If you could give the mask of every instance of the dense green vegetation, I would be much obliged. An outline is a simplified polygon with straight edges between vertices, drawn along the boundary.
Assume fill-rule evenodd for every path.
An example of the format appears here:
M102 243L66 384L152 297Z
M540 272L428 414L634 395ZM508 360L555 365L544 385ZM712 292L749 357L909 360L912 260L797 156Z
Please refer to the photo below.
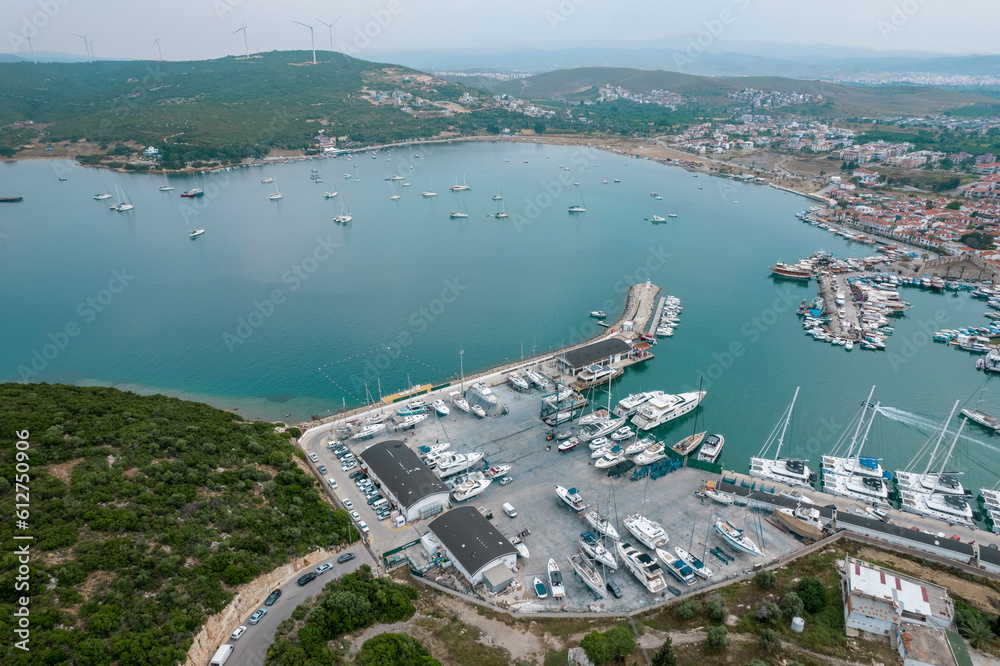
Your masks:
M349 517L322 500L316 481L294 462L299 452L268 423L243 422L240 417L205 405L162 396L142 396L109 388L54 385L1 384L0 389L0 428L7 436L27 429L30 500L29 534L33 535L29 592L14 591L18 560L9 550L0 565L0 643L5 665L67 662L71 664L165 665L183 662L193 636L208 615L219 612L232 597L232 587L318 547L332 547L347 538ZM15 495L15 446L0 449L0 538L12 544ZM31 652L14 649L15 602L23 594L30 594Z
M304 64L312 58L307 52L273 52L248 59L229 57L217 60L188 62L102 61L91 63L2 63L0 71L0 152L10 154L38 135L43 143L84 139L104 149L124 141L157 146L167 169L198 161L227 163L251 156L262 157L273 148L304 149L319 130L364 144L434 136L450 129L472 134L493 127L531 127L533 119L471 104L466 105L477 112L444 116L436 106L424 106L416 116L391 105L375 105L362 96L362 89L391 91L396 89L430 101L458 101L467 88L438 79L421 78L413 69L361 61L339 53L320 52L318 65ZM34 126L10 128L11 123L33 120Z
M618 660L632 654L636 648L636 640L633 630L627 626L617 625L603 632L593 630L583 637L580 644L589 660L597 666L607 663L613 659Z
M411 602L418 597L416 589L387 578L376 578L368 565L363 565L357 571L327 583L320 595L297 608L294 615L280 624L275 635L276 639L268 651L266 664L273 666L316 666L340 663L341 655L329 647L328 643L345 634L370 626L376 622L389 623L405 620L413 616L415 609ZM392 647L378 644L371 649L387 650ZM425 662L412 662L430 665L437 662L433 660Z
M418 641L407 634L388 633L381 634L366 641L362 646L356 658L356 663L360 666L441 666L440 662L432 657L427 649Z
M993 127L985 133L945 130L919 129L915 131L894 131L882 129L867 129L855 138L857 144L880 140L893 143L907 142L914 144L916 150L933 150L952 154L964 151L972 155L977 155L989 152L996 154L1000 152L1000 128Z

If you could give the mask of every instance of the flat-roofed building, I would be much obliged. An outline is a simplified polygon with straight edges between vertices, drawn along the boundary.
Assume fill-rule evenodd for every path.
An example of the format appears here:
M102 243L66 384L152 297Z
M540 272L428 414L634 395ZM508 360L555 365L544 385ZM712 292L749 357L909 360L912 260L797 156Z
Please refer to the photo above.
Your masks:
M400 440L389 440L371 446L359 454L364 466L375 483L385 492L391 504L402 512L407 522L428 518L441 512L449 506L449 488Z
M517 550L474 506L460 506L434 519L428 526L454 565L473 586L484 581L484 574L488 573L489 586L494 592L508 585L513 576L506 577L497 565L503 565L509 571L514 571L516 566Z

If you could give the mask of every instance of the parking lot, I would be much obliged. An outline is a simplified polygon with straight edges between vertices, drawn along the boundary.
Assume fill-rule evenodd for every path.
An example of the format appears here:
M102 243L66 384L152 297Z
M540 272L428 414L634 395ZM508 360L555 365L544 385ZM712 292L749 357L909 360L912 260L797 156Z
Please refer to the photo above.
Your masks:
M532 608L584 610L596 605L605 610L643 607L661 600L646 591L627 569L602 571L602 575L618 583L623 593L621 600L608 595L598 601L573 572L568 558L576 553L581 533L590 527L560 501L554 491L555 485L577 488L587 504L610 516L623 541L647 551L625 530L621 520L635 511L659 522L668 533L670 550L677 545L700 557L708 547L721 546L730 554L734 553L710 527L719 516L753 535L755 516L742 507L722 507L693 495L703 480L714 476L687 467L658 479L631 480L630 473L614 479L595 467L586 444L560 454L555 442L546 442L546 426L539 420L540 392L520 393L499 385L493 388L508 408L507 415L482 419L452 407L448 417L434 415L411 431L383 435L367 442L348 442L349 447L358 454L377 440L404 439L410 448L450 441L451 452L483 451L489 465L512 465L508 474L514 481L504 487L495 482L468 503L493 513L492 523L509 538L527 529L531 533L523 539L529 550L529 557L518 561L522 592L504 597L510 603L534 598L531 582L535 575L543 578L548 557L556 558L566 582L566 596L562 599L533 600ZM327 468L326 476L336 479L338 487L332 491L340 500L349 499L371 530L371 548L377 555L417 539L428 530L423 521L395 529L378 520L356 484L342 471L340 463L325 445L331 434L325 431L313 433L303 442ZM725 577L738 575L755 564L788 554L802 545L794 537L761 520L766 559L735 553L735 561L725 564L710 554L702 559L716 574L707 582L700 579L691 589L667 576L667 583L685 591L712 584ZM667 439L687 427L685 418L672 423ZM500 508L507 501L517 509L517 517L509 518ZM425 562L419 545L408 551L416 562Z

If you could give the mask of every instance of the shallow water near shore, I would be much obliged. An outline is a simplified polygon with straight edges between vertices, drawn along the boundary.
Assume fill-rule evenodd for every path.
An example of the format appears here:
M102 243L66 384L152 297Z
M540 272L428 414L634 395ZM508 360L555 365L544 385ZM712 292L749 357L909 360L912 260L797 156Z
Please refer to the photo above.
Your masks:
M595 335L590 309L618 317L628 285L648 279L682 300L684 315L675 335L652 348L657 358L632 368L613 387L613 400L639 390L708 390L696 426L726 435L725 466L742 472L775 426L798 385L802 387L782 454L811 457L815 471L820 455L831 450L873 385L884 409L866 449L893 470L907 464L958 399L974 408L984 376L974 370L974 357L930 341L926 331L981 324L984 305L965 296L904 288L901 295L914 305L895 325L886 352L847 351L806 337L794 310L817 286L772 279L767 267L826 249L840 257L863 256L874 251L797 221L793 213L813 205L803 197L583 148L516 143L395 148L390 157L321 160L170 179L176 190L161 193L162 176L116 174L48 160L0 163L0 196L23 195L24 203L0 205L0 273L5 289L0 308L0 379L109 385L194 398L250 416L294 422L359 404L371 395L458 377L460 349L466 375ZM970 423L949 467L966 472L967 486L993 485L1000 474L1000 439ZM92 195L123 186L136 209L118 214ZM694 431L693 415L657 432L670 444ZM284 199L269 202L261 177L275 177ZM981 410L1000 414L1000 397L987 390ZM195 185L207 191L202 199L181 199L180 192ZM510 219L494 219L501 189ZM679 217L655 226L643 218L671 213ZM344 228L331 220L348 209L354 220ZM460 195L449 190L457 179L473 187ZM568 215L566 207L583 201L588 212ZM197 226L207 232L192 242L187 232ZM411 186L384 179L399 173ZM322 184L309 179L313 168L321 171ZM450 219L451 212L468 212L468 219Z

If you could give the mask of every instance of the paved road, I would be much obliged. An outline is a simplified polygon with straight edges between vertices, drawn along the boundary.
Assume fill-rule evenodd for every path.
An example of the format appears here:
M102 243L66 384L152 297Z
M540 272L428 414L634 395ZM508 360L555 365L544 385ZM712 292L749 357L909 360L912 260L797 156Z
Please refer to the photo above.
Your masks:
M354 552L357 558L342 564L338 564L335 557L323 561L333 563L333 568L301 588L296 583L297 578L313 568L301 571L290 581L281 587L282 595L274 605L267 609L267 613L258 625L249 625L248 618L257 608L249 608L241 621L248 628L241 638L235 641L226 641L235 646L233 654L227 662L227 666L258 666L264 662L267 650L273 641L277 626L291 615L294 609L307 597L317 595L329 580L350 573L365 563L371 563L364 550L360 545L355 545L349 552Z

